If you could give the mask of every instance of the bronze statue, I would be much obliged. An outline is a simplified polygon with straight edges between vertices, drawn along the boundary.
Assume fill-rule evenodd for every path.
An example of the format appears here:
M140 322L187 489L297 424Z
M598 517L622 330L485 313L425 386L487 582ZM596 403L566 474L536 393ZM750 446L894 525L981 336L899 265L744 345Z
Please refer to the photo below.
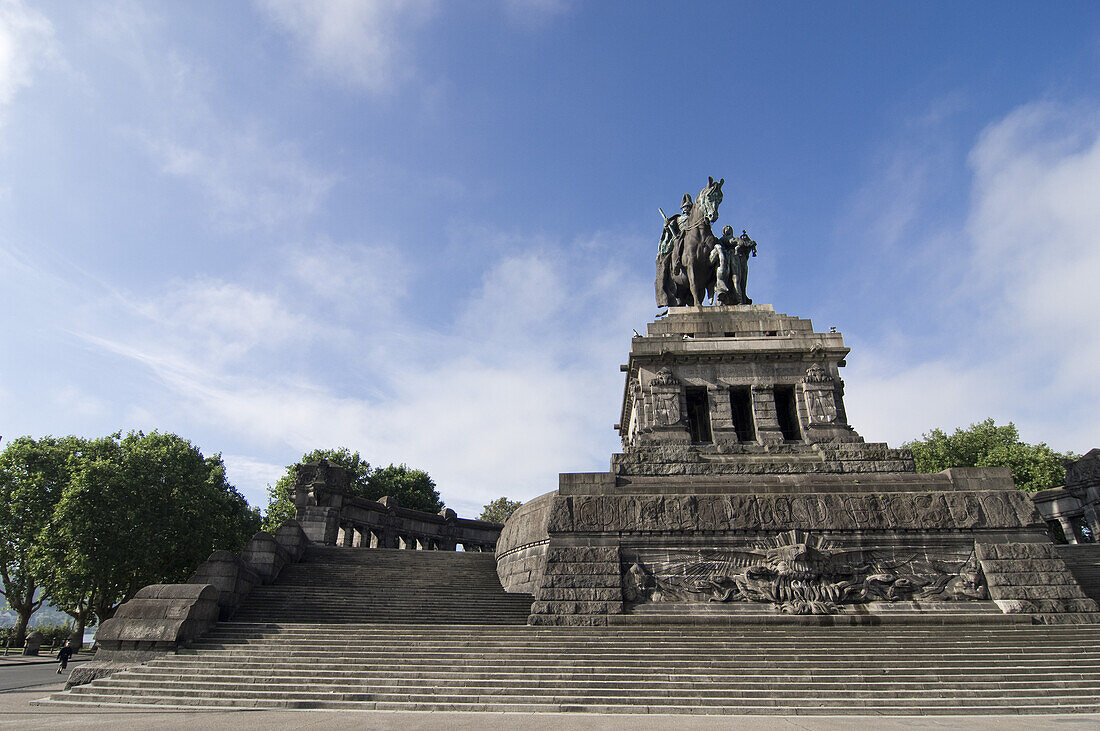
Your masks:
M689 207L690 199L686 194L682 213L673 220L668 218L663 230L657 263L656 295L658 306L701 306L707 295L713 291L715 280L715 269L709 258L717 240L710 227L718 217L718 209L723 197L721 188L725 179L717 181L710 177L708 184ZM666 265L662 248L670 243L671 247Z
M725 225L721 239L714 236L710 226L718 217L718 209L723 199L722 188L724 178L716 181L708 177L708 184L692 202L690 195L684 194L681 213L668 218L660 208L664 224L659 242L655 285L657 306L702 306L709 295L711 305L748 305L753 301L746 295L748 258L756 255L757 244L744 229L740 236L734 236L732 227Z
M681 213L666 217L662 209L658 208L664 220L664 225L659 242L657 260L656 299L659 307L675 306L680 304L675 295L675 286L671 279L673 268L679 268L672 251L679 246L682 236L682 225L688 223L693 205L690 193L685 193L682 200Z

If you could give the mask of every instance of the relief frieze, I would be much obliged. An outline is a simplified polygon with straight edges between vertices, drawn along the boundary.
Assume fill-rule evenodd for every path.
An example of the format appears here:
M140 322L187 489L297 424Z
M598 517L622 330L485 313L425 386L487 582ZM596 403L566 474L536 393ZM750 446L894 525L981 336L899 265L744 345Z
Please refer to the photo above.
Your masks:
M644 603L677 602L741 602L770 604L777 612L792 614L833 614L843 611L845 606L870 602L987 600L988 596L984 577L971 545L933 549L844 547L804 531L791 530L749 546L706 550L623 550L621 567L623 598L628 607Z
M894 493L818 493L797 495L624 495L573 496L556 498L548 529L552 532L584 531L653 532L697 530L720 531L783 530L793 529L816 530L941 530L987 528L1016 528L1036 525L1038 519L1025 494L1012 491L982 492Z

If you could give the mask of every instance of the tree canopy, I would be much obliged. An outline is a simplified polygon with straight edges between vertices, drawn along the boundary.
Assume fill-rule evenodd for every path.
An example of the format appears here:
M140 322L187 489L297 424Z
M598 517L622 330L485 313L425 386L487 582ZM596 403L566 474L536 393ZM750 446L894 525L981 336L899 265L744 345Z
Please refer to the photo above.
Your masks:
M1057 487L1065 482L1065 462L1078 458L1073 452L1059 453L1042 443L1032 445L1020 441L1017 428L1011 422L1004 426L997 426L991 418L965 429L959 428L949 435L939 428L923 434L922 438L901 445L913 451L918 472L937 472L951 467L992 466L1009 467L1017 488L1030 492Z
M31 549L23 555L42 596L77 620L74 634L82 635L84 624L111 617L118 606L147 584L184 581L214 549L238 550L259 527L260 516L227 481L221 455L205 458L197 448L178 436L155 431L147 435L139 431L90 440L71 437L15 440L0 458L0 489L17 496L26 486L45 485L41 501L50 505L39 510L45 517L23 532L33 536ZM11 535L24 525L20 516L5 511L0 514L0 534Z
M338 449L314 449L304 454L298 463L314 462L325 459L352 471L351 491L355 496L375 500L388 495L396 498L403 507L434 513L439 512L444 506L434 482L426 471L411 468L404 464L375 468L361 458L360 453L343 447ZM273 530L296 514L290 492L296 476L295 465L289 465L284 474L275 484L268 487L269 501L263 523L264 530Z
M519 501L514 501L504 497L500 497L485 505L483 510L477 519L485 521L497 523L504 523L523 503Z
M38 440L26 436L10 441L0 455L0 586L7 604L16 614L15 641L22 644L30 616L43 604L44 598L38 590L42 584L34 560L39 544L39 536L48 524L64 488L69 483L71 470L70 458L81 453L86 445L85 441L72 437L56 438L49 435Z

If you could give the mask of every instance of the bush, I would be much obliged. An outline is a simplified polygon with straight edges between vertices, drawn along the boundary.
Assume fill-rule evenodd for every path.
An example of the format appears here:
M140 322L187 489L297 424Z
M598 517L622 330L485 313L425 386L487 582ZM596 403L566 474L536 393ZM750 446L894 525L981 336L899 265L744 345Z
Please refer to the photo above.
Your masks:
M63 646L66 640L68 640L73 630L72 622L62 624L58 623L40 624L31 628L41 633L43 637L43 647L57 648Z

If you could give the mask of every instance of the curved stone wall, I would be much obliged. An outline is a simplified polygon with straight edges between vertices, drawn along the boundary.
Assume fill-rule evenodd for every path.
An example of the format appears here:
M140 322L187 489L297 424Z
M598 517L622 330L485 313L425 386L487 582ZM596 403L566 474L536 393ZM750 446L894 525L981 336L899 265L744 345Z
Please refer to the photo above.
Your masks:
M496 552L498 577L507 592L533 594L541 582L545 567L548 542L547 525L553 501L557 494L556 489L525 503L507 520L497 542Z

